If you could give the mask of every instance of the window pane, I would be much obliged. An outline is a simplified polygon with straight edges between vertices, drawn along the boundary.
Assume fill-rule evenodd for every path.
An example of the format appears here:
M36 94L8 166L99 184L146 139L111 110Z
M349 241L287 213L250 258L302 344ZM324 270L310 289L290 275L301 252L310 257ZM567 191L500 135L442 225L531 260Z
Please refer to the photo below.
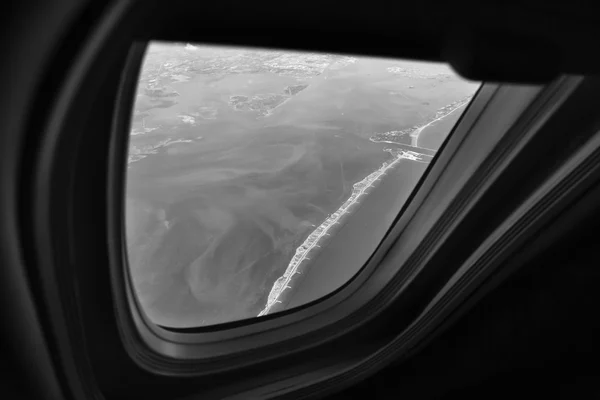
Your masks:
M151 321L164 326L187 327L209 325L258 316L298 306L327 295L349 281L369 258L479 85L460 78L445 65L323 54L213 47L176 43L151 43L143 65L132 120L127 177L126 221L129 264L137 296Z

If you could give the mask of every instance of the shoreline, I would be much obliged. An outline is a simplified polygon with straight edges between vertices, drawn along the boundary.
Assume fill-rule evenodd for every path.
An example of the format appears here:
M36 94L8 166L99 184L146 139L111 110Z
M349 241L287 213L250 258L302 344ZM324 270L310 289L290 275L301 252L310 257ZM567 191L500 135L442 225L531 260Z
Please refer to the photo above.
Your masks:
M446 114L441 116L440 117L435 119L423 126L410 133L411 141L411 145L415 147L419 147L418 144L418 138L421 132L429 126L435 122L440 120L448 116L454 112L467 104L468 104L468 100L467 102L459 104L458 106Z
M308 253L315 248L319 247L319 242L324 238L329 235L328 231L335 225L339 223L342 217L351 213L350 207L357 203L360 197L368 194L367 190L389 170L395 168L398 163L404 159L419 161L412 153L401 150L394 154L394 150L390 149L384 149L395 157L391 160L385 161L379 168L360 181L353 184L353 191L349 198L334 212L327 217L317 228L313 230L299 247L289 263L283 275L278 278L274 283L268 296L267 302L264 308L257 316L267 315L275 305L282 303L279 299L286 289L291 289L290 283L294 275L299 274L298 269L300 265L304 260L308 260Z
M268 296L266 304L257 316L263 316L268 314L272 308L282 303L279 299L286 289L291 289L290 283L294 275L299 274L298 269L303 260L308 260L308 253L316 247L320 247L319 243L321 239L329 235L328 231L345 215L351 213L350 207L358 202L360 196L368 194L366 191L381 177L390 169L394 168L402 159L425 162L419 158L420 154L414 151L396 150L396 155L392 149L383 149L391 154L394 158L385 162L376 170L360 181L353 184L353 190L351 195L336 211L331 214L315 229L309 235L297 249L283 274L273 284ZM418 149L418 137L422 131L435 122L446 117L470 102L472 96L467 97L439 110L432 120L423 125L414 127L403 131L392 131L383 133L401 133L401 135L408 133L411 139L411 147ZM394 137L389 138L385 136L381 140L375 139L376 134L369 138L370 142L378 143L403 144L393 141ZM435 150L423 148L434 152Z
M418 148L418 137L422 131L432 124L446 117L462 107L470 103L472 96L467 96L467 97L457 101L438 110L438 111L432 120L422 125L419 125L399 131L390 131L381 133L377 133L371 136L369 140L374 143L405 144L394 140L397 134L401 137L407 134L410 138L411 142L411 146ZM422 148L426 150L437 151L432 149Z

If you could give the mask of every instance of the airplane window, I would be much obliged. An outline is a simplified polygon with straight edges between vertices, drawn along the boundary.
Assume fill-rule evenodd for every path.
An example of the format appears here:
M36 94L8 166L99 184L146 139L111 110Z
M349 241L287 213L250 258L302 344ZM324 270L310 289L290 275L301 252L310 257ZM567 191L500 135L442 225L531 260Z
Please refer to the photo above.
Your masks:
M426 168L480 85L460 78L447 65L340 55L208 46L185 43L150 43L142 68L132 117L127 172L126 203L126 234L130 272L137 297L150 320L159 325L176 328L204 326L270 314L321 298L342 286L356 274L375 250Z

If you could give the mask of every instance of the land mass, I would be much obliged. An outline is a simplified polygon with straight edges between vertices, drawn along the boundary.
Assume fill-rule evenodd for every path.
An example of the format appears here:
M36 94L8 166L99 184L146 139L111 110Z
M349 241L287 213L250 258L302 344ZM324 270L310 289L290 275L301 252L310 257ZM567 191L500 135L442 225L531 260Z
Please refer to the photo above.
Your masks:
M229 104L235 111L252 111L256 112L261 116L267 116L271 114L275 108L280 106L292 97L308 87L308 84L301 84L284 87L283 94L277 93L262 94L253 96L237 95L230 95Z
M410 144L411 146L418 147L418 136L423 130L435 122L440 120L469 103L472 97L473 96L467 96L443 107L438 110L436 114L423 123L403 130L396 130L373 134L370 139L372 142L379 143L387 143Z

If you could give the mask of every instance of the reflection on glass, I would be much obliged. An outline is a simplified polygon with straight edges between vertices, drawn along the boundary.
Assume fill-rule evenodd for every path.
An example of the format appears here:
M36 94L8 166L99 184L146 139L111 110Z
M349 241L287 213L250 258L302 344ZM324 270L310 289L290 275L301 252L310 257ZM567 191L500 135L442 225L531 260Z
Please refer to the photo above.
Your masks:
M129 264L136 292L150 320L160 325L174 327L204 326L269 314L317 300L350 281L373 252L479 85L459 78L445 65L323 54L213 47L175 43L154 43L149 47L142 69L132 120L127 175L126 223Z

